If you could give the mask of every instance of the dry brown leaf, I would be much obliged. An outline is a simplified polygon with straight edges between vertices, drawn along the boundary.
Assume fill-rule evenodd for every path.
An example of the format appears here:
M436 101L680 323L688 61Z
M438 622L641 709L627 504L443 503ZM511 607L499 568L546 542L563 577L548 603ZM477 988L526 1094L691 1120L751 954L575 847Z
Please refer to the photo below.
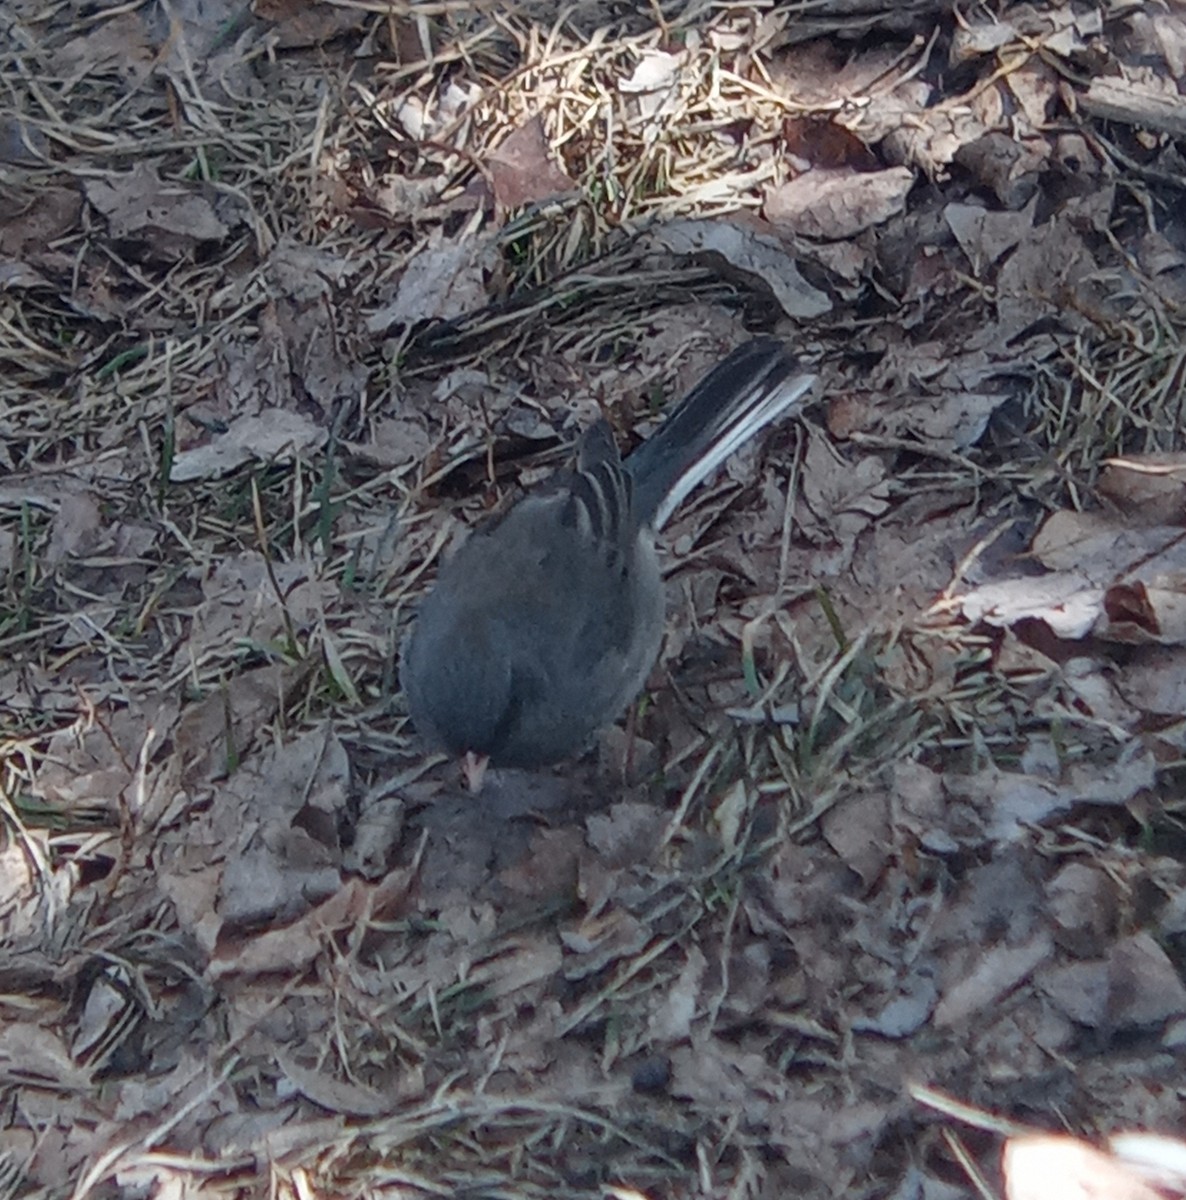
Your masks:
M1063 867L1046 887L1047 901L1055 926L1054 934L1059 946L1080 957L1087 957L1098 952L1112 937L1118 917L1118 896L1115 883L1104 871L1083 862L1072 862Z
M1116 682L1119 692L1137 711L1171 717L1179 717L1186 712L1186 649L1178 647L1148 647L1138 650L1117 674Z
M14 260L25 260L35 265L41 265L42 260L52 256L49 246L75 229L81 216L83 200L81 192L77 188L65 186L47 186L38 188L35 194L29 194L21 204L13 197L6 197L0 224L0 253Z
M572 193L577 185L551 157L541 118L533 116L513 130L487 159L492 180L496 204L503 212Z
M367 329L372 334L382 334L398 326L415 325L422 321L456 318L484 307L490 299L485 278L496 270L497 252L493 242L477 236L446 239L440 229L434 229L427 242L408 262L400 279L393 299L367 318Z
M26 263L0 260L0 291L23 289L50 288L54 286L49 279L35 268Z
M877 881L893 852L887 798L883 792L869 792L849 799L830 810L821 821L821 831L828 843L846 865L859 875L866 888L871 888Z
M321 45L354 32L360 32L367 22L366 10L324 4L310 4L305 0L254 0L253 13L259 19L276 23L277 48L285 50Z
M974 274L979 278L1008 252L1018 245L1032 227L1036 209L1036 199L1020 211L988 210L982 206L963 203L949 204L944 210L944 218L968 259Z
M574 828L540 829L532 835L529 852L517 862L499 873L499 881L511 891L518 895L554 901L559 898L571 895L576 880L579 862L582 857L583 845L579 830Z
M690 1046L679 1046L672 1055L671 1095L686 1098L703 1111L727 1110L743 1113L748 1121L762 1122L788 1093L788 1082L758 1053L734 1047L720 1039L706 1035L695 1035Z
M654 1045L663 1046L690 1037L693 1022L701 1005L701 995L708 964L703 952L696 946L687 949L685 962L677 978L665 989L659 1002L648 1017L648 1035Z
M840 546L843 559L847 559L857 538L872 522L889 508L889 485L884 464L879 458L869 455L850 461L849 457L838 453L823 437L812 433L808 440L802 468L802 488L807 511L799 514L800 526L803 533L817 542L833 541Z
M90 552L96 545L103 522L97 496L89 491L77 491L64 494L51 525L49 541L45 551L46 562L56 565L67 559L80 557Z
M280 973L287 977L297 975L327 949L328 940L337 932L355 926L369 911L377 887L382 889L386 884L370 885L358 879L350 879L335 894L289 925L268 930L253 937L223 939L208 967L210 978L216 979L235 974ZM405 890L408 881L401 877Z
M1009 72L1004 81L1021 109L1024 119L1016 119L1011 131L1015 137L1027 139L1043 131L1058 95L1058 85L1059 77L1052 67L1036 54L1016 69Z
M53 58L57 70L66 76L87 74L112 69L130 83L142 81L149 73L155 61L155 50L151 43L143 16L137 11L126 11L93 25L87 33L71 39L56 49Z
M358 1083L337 1079L313 1067L300 1064L290 1052L277 1052L276 1064L296 1089L315 1104L329 1112L356 1117L374 1117L392 1110L401 1103L416 1098L416 1094L397 1093L393 1090L381 1093Z
M807 167L864 172L873 171L879 166L878 160L865 144L850 131L832 120L815 117L788 116L783 120L782 131L786 152L799 160Z
M1162 553L1184 536L1182 530L1170 527L1141 528L1121 523L1114 517L1101 512L1081 512L1062 510L1052 514L1035 534L1031 548L1033 556L1051 571L1075 570L1096 583L1109 584L1135 565Z
M666 815L651 805L625 802L614 805L607 813L590 816L586 823L588 842L605 865L611 868L620 868L650 860L667 823Z
M433 442L423 421L412 417L379 420L373 423L371 440L364 443L346 442L345 448L364 462L382 469L400 468L415 463L426 461L433 446Z
M944 180L961 149L974 143L988 132L983 122L964 97L957 96L932 104L932 89L924 81L914 79L895 88L891 94L859 115L854 126L855 132L869 143L884 141L883 151L890 161L918 168L934 181Z
M86 1091L93 1085L90 1071L77 1065L64 1041L51 1030L27 1022L9 1021L0 1030L0 1078L8 1085L17 1084L63 1092Z
M959 1024L996 1003L1026 980L1053 953L1053 944L1048 934L1043 931L1021 946L996 946L982 950L972 970L945 991L934 1012L932 1024L940 1029Z
M358 353L360 319L356 306L341 304L341 297L349 294L364 266L359 261L320 247L302 245L289 237L280 239L269 254L265 267L269 300L261 315L261 344L254 355L244 358L249 376L233 383L236 393L247 392L246 402L231 409L262 416L271 402L288 409L299 399L307 409L309 398L326 411L341 403L352 403L366 385L367 370ZM337 314L332 321L325 318L328 312Z
M338 841L338 814L345 808L349 787L349 761L340 742L327 727L309 731L295 740L271 747L242 765L216 795L215 802L241 814L239 833L234 847L229 847L217 908L225 926L234 927L288 921L334 893L341 884L341 853Z
M381 796L374 800L364 800L353 834L353 840L343 856L343 865L346 870L372 881L386 875L393 865L394 854L400 843L406 821L407 805L402 798L395 796Z
M114 175L87 181L84 186L88 201L106 217L111 238L141 244L152 257L173 261L184 258L200 245L220 243L229 236L232 227L223 217L237 221L236 208L227 202L219 203L219 213L199 185L161 181L148 163L140 162L126 175Z
M1099 629L1100 635L1116 641L1134 644L1180 645L1186 642L1186 574L1159 576L1155 582L1120 583L1106 590L1103 603L1107 620Z
M203 600L194 615L191 644L193 656L199 661L212 652L229 658L246 642L267 646L287 632L289 621L298 632L306 629L321 615L333 589L325 580L317 577L312 561L295 559L268 564L259 552L251 551L219 559L202 581Z
M614 908L597 915L587 916L577 923L564 927L560 932L560 939L568 955L563 962L566 977L572 979L585 978L602 970L609 963L638 954L647 944L651 936L647 927L635 917L621 909Z
M838 240L847 239L888 220L905 209L906 198L914 182L914 173L904 166L881 171L861 173L845 170L813 169L768 191L764 199L763 214L774 227L802 236Z
M185 780L192 786L223 776L229 771L242 753L250 747L256 735L289 700L308 674L313 664L307 662L297 665L273 664L247 671L218 686L203 700L187 708L178 720L174 734L176 750L184 766Z
M1123 525L1107 514L1064 511L1053 514L1036 534L1031 548L1033 557L1052 570L1048 575L989 583L961 596L958 601L966 617L993 625L1012 625L1026 618L1042 619L1060 638L1079 639L1091 632L1116 641L1178 644L1186 639L1186 537L1181 528L1169 526L1138 528Z
M1105 461L1098 483L1099 491L1127 516L1139 518L1146 525L1186 525L1186 453L1159 453L1112 458Z
M1077 296L1082 304L1095 303L1094 279L1097 269L1095 260L1079 231L1087 220L1094 220L1096 212L1107 214L1111 210L1112 198L1108 188L1091 192L1086 208L1071 200L1049 221L1031 228L1000 267L997 276L997 300L998 326L992 332L998 346L1026 332L1036 322L1053 315L1062 323L1074 327L1080 320L1067 298Z
M1038 973L1035 983L1066 1015L1079 1024L1100 1030L1110 1036L1118 1032L1157 1028L1186 1012L1186 988L1166 953L1149 934L1142 932L1114 943L1109 949L1105 958L1050 967Z
M952 63L966 61L991 53L1013 42L1022 43L1031 48L1041 46L1051 52L1064 56L1086 49L1086 39L1097 37L1102 32L1103 15L1095 9L1045 8L1019 6L1016 10L986 15L974 12L956 23L949 57Z
M1125 805L1156 784L1157 768L1149 751L1137 743L1131 743L1128 752L1116 762L1077 764L1067 769L1064 778L1060 780L990 769L973 776L947 775L945 783L949 798L971 802L982 815L985 834L994 840L1008 842L1026 837L1026 827L1044 822L1078 804ZM1083 693L1084 709L1089 712L1090 693Z
M868 95L872 89L900 66L900 59L892 48L884 45L863 46L838 59L826 37L784 45L770 60L767 68L775 85L783 95L807 107L822 107L834 101L837 95L855 98Z
M170 469L170 482L175 484L223 477L249 462L286 463L313 454L323 446L328 435L326 429L303 414L280 408L268 408L257 414L236 417L225 431L216 433L201 445L185 448L177 452Z
M528 938L524 937L514 942L503 942L495 956L475 961L466 978L494 999L511 995L535 984L544 982L556 976L561 970L564 962L562 949L551 936Z

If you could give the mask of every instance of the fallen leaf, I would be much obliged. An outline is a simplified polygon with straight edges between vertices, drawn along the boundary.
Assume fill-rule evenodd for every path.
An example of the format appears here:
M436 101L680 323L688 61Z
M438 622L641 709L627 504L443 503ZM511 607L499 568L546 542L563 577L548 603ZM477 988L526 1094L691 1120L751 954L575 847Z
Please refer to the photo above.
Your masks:
M257 414L235 418L225 432L216 433L201 445L180 450L174 458L169 475L171 484L223 477L249 462L284 463L314 453L324 445L327 435L326 429L303 414L280 408L268 408Z
M693 1022L701 1002L701 992L708 963L702 951L694 946L687 950L685 962L677 978L665 989L659 1002L648 1018L648 1035L654 1045L663 1046L682 1040L690 1035Z
M807 282L794 259L775 237L730 220L701 220L683 219L664 224L649 235L651 242L670 253L705 261L726 276L734 276L771 294L787 316L803 320L823 315L831 310L832 304L827 295Z
M0 1079L9 1085L16 1084L65 1092L90 1090L93 1083L90 1071L76 1065L66 1044L55 1032L31 1023L9 1020L0 1031Z
M964 1022L981 1011L992 1006L1027 979L1053 953L1053 943L1044 931L1021 946L998 946L985 949L971 972L947 989L934 1011L932 1022L936 1028L943 1029Z
M1038 974L1035 983L1066 1015L1079 1024L1112 1034L1159 1027L1186 1012L1186 987L1165 952L1149 934L1141 932L1115 943L1104 958L1051 967Z
M802 161L805 166L834 170L873 171L879 164L876 157L865 144L850 131L833 120L812 116L788 116L783 119L782 132L787 153Z
M91 26L88 32L67 41L54 51L53 60L56 70L67 77L95 74L111 70L130 83L145 80L155 61L155 52L149 38L144 18L138 11L125 11Z
M415 1095L397 1094L393 1091L381 1093L358 1083L337 1079L313 1067L300 1064L291 1053L277 1052L276 1065L299 1092L315 1104L329 1112L356 1117L374 1117L391 1111L401 1103L414 1099Z
M914 183L914 172L904 166L881 171L861 173L843 170L814 169L769 190L764 198L763 215L777 230L786 230L801 236L838 240L850 238L865 230L883 223L904 210L907 196Z
M388 880L372 885L356 879L347 881L339 891L291 924L268 930L253 937L224 939L207 968L212 980L235 974L283 973L287 976L298 974L312 961L327 950L328 942L335 932L353 927L371 911L373 898L388 887ZM400 874L399 895L406 896L408 878Z
M291 694L307 676L312 664L306 663L294 666L278 663L243 672L226 681L202 700L186 708L178 720L174 734L177 752L184 764L185 779L191 786L223 776L234 768L240 755L251 745L256 735L289 700Z
M410 325L434 319L452 319L485 307L489 299L485 281L488 271L493 272L496 251L492 241L474 236L447 239L437 227L425 245L407 263L397 286L395 297L367 319L367 329L373 334L382 334L397 326Z
M1100 493L1115 504L1120 511L1131 517L1140 518L1145 525L1186 525L1186 455L1178 453L1157 453L1106 459L1097 484Z
M1104 871L1082 862L1071 862L1064 866L1046 887L1047 902L1055 925L1055 937L1061 947L1080 957L1088 957L1099 952L1100 948L1107 943L1114 931L1118 910L1117 886Z
M542 122L539 116L533 116L513 130L499 145L487 160L492 179L496 204L504 211L570 194L576 189L576 184L554 161L550 153Z
M1021 211L1009 211L989 210L980 205L953 202L944 208L944 218L966 256L976 277L983 277L985 271L1018 245L1032 227L1036 210L1036 198Z
M196 184L161 181L151 166L141 160L129 173L88 180L83 184L87 199L107 220L109 234L114 240L140 243L152 257L172 261L183 259L201 244L220 243L229 236L231 227L219 216L203 188Z
M37 266L49 253L48 246L76 229L82 214L83 197L78 188L58 185L38 188L36 193L23 197L23 203L12 197L6 197L0 221L0 253L14 260L25 260Z

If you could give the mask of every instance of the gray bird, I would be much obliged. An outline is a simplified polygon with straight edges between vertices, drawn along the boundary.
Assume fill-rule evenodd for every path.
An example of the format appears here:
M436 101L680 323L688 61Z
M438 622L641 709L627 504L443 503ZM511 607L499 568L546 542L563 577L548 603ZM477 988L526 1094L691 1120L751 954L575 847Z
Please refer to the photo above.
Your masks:
M401 660L401 678L416 729L428 743L465 759L471 787L478 787L485 764L534 768L580 754L598 730L615 720L640 691L659 653L666 601L653 537L684 497L735 450L800 402L816 381L776 339L760 338L741 345L695 386L648 440L622 461L606 421L597 420L580 438L575 470L559 471L504 512L476 528L441 570L434 588L422 603Z

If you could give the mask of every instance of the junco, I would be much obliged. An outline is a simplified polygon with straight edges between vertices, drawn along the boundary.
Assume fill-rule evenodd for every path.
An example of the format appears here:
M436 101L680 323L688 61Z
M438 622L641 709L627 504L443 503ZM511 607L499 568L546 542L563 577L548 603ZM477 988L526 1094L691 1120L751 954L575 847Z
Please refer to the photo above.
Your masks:
M401 677L415 727L428 742L466 760L471 786L476 788L486 761L496 766L539 767L580 753L599 729L614 720L640 691L657 657L664 627L665 598L653 537L683 498L730 454L802 399L815 382L777 340L762 337L742 345L714 368L669 415L654 434L622 462L607 423L599 419L579 439L576 470L558 472L507 510L476 528L440 571L435 587L424 600L402 656Z

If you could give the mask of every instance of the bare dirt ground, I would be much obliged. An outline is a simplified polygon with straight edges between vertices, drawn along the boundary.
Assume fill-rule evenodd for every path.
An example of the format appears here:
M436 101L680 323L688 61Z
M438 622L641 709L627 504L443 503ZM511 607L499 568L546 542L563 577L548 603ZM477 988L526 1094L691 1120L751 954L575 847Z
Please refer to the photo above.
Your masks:
M0 8L0 1074L0 1196L960 1197L1166 1196L1084 1143L1012 1141L1024 1129L1078 1136L1181 1129L1186 1032L1183 747L1186 742L1186 98L1186 8L1181 4L673 4L164 0L99 5L11 0ZM561 462L577 431L600 409L629 447L709 364L755 331L783 336L823 378L815 403L739 457L685 506L664 537L671 615L663 656L634 715L581 762L538 774L497 773L477 800L415 740L397 684L398 649L416 600L463 527Z

